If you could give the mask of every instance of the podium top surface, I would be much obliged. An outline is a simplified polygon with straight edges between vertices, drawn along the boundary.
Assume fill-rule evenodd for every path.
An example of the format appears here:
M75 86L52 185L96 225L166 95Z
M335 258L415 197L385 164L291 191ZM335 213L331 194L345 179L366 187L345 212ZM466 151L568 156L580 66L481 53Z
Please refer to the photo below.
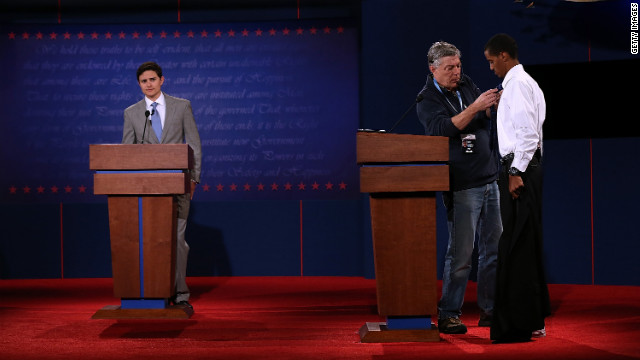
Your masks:
M359 132L356 137L357 141L357 164L378 163L444 163L449 161L449 141L448 137L402 134L379 133Z
M89 145L90 170L190 170L193 166L193 150L186 144L102 144L98 145Z

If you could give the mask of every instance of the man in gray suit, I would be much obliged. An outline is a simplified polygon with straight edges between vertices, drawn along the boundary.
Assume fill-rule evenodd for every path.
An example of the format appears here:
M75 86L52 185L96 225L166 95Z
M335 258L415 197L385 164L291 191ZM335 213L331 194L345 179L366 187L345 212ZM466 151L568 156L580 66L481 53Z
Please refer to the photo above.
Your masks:
M196 187L200 180L202 152L200 138L193 114L190 101L170 96L160 91L164 81L161 67L153 62L145 62L137 69L137 80L145 98L124 110L123 144L147 143L152 144L166 144L187 143L194 151L194 166L191 172L191 193L177 196L178 209L177 218L176 296L171 301L177 305L191 306L188 301L190 293L185 280L189 247L185 239L186 224L189 211L189 205ZM149 124L145 127L146 117L150 116Z

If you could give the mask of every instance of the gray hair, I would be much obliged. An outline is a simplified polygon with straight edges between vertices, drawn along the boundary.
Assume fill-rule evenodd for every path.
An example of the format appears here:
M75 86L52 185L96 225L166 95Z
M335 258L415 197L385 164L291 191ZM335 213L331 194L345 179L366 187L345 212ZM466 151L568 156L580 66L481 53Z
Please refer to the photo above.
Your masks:
M437 68L439 67L441 58L451 56L456 56L460 58L461 54L460 50L453 45L449 43L443 41L439 41L434 43L428 50L428 64Z

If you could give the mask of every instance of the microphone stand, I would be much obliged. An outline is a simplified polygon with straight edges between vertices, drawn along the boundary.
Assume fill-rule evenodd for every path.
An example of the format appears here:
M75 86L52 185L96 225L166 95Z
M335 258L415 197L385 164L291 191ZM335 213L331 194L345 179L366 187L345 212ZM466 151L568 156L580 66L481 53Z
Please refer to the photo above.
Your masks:
M145 136L147 123L148 123L150 114L151 114L149 110L145 111L145 123L143 129L142 139L141 143L144 144L144 140Z
M388 132L392 132L401 122L416 105L424 99L423 95L419 93L415 101L406 111L396 123L392 126Z

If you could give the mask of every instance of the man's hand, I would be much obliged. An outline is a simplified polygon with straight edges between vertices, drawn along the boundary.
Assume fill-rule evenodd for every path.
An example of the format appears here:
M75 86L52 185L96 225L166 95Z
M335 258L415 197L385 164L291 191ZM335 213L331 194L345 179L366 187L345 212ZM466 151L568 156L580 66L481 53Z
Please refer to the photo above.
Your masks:
M497 97L497 89L491 89L481 94L472 104L460 113L455 116L451 118L452 123L460 130L466 128L474 117L476 113L487 110L496 103Z
M513 199L518 199L520 195L520 194L524 189L524 184L522 178L522 177L515 175L509 175L509 190Z
M487 109L492 106L497 104L499 94L497 89L490 89L481 94L474 102L474 105L477 106L477 111L482 111Z
M191 183L190 194L190 198L192 201L194 193L197 185L196 182L192 181L189 183Z
M504 90L500 90L496 92L496 104L495 102L496 109L499 105L499 101L500 103L501 96Z

